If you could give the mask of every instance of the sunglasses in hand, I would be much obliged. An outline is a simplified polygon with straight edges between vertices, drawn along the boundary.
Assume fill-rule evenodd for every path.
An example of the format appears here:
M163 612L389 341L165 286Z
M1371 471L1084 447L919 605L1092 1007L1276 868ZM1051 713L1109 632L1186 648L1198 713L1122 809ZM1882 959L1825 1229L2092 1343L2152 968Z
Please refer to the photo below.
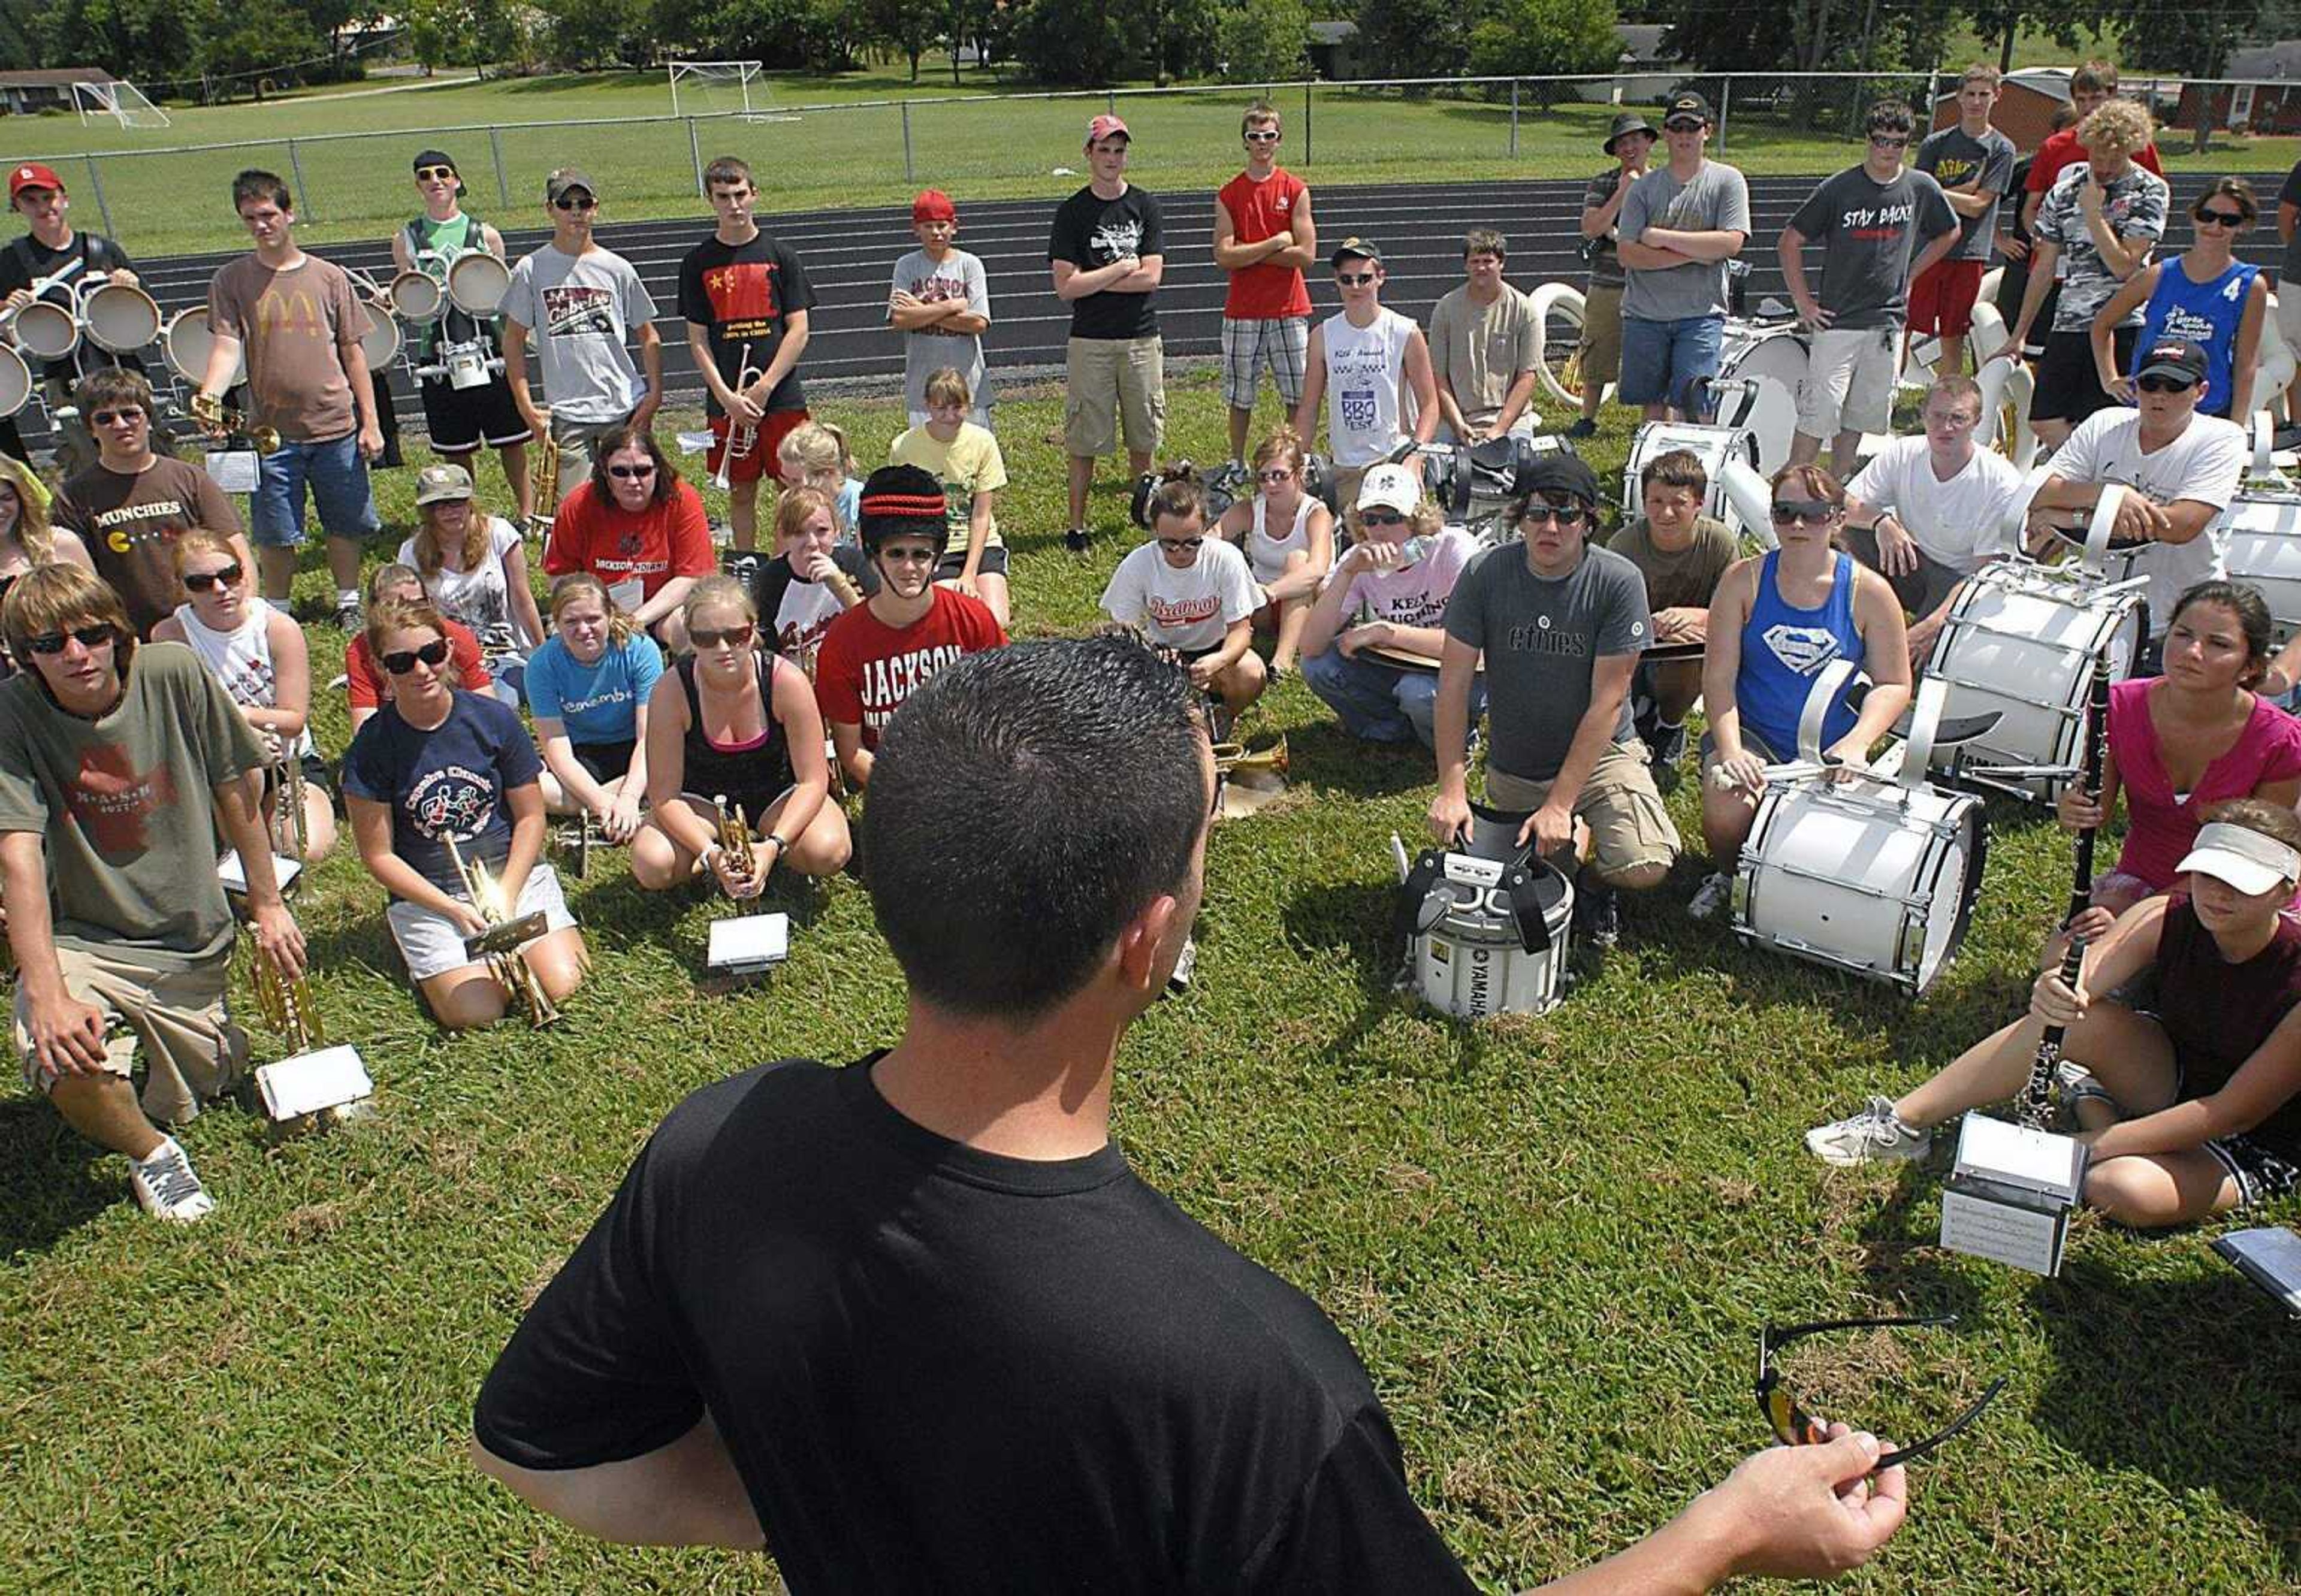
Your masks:
M1955 1314L1919 1317L1880 1317L1819 1322L1785 1327L1764 1326L1760 1329L1756 1400L1778 1440L1786 1445L1821 1444L1828 1440L1828 1423L1810 1415L1789 1391L1773 1363L1775 1355L1792 1343L1815 1334L1882 1327L1947 1326L1958 1322ZM2005 1387L2006 1376L1996 1377L1972 1404L1945 1427L1923 1440L1880 1456L1873 1469L1887 1469L1921 1458L1967 1428Z

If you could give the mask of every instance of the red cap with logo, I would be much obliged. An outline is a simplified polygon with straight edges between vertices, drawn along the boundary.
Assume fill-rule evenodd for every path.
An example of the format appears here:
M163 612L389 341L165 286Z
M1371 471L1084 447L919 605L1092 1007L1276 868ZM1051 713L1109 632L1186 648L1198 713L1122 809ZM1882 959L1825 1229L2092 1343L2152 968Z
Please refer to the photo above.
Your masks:
M1131 134L1123 120L1114 114L1106 113L1094 116L1089 123L1086 143L1090 146L1112 136L1126 137L1131 144Z
M12 170L9 181L9 192L12 202L23 190L29 188L48 188L60 193L65 192L65 186L56 172L46 164L33 163L21 164Z

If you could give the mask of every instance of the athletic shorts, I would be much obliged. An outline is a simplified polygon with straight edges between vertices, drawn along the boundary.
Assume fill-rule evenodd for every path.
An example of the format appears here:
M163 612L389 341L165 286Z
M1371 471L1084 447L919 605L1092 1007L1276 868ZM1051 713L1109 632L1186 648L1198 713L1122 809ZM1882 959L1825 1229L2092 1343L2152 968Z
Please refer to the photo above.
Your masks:
M1306 367L1308 332L1308 317L1240 320L1225 317L1221 324L1224 400L1232 410L1251 410L1254 405L1260 370L1268 367L1281 402L1291 410L1301 399Z
M1979 260L1943 260L1913 280L1910 286L1908 324L1911 333L1961 338L1970 331L1986 263Z
M2030 407L2032 420L2062 420L2073 426L2097 412L2117 405L2100 387L2088 333L2056 330L2047 335L2037 368L2035 390ZM2137 325L2116 328L2113 333L2113 370L2129 371L2139 330Z
M1624 289L1620 285L1594 285L1586 289L1582 334L1579 348L1581 375L1585 383L1602 383L1616 380L1619 372L1622 346L1622 323L1621 306Z
M482 386L456 389L445 377L421 380L419 389L432 451L445 457L470 454L485 445L498 448L528 441L531 430L517 410L505 377L498 375Z
M758 425L757 440L747 454L727 463L727 476L731 481L757 481L774 477L780 446L788 434L810 420L809 411L803 409L770 411ZM706 457L706 475L714 479L718 475L731 426L731 418L722 414L707 419L713 440Z
M2301 352L2301 284L2296 284L2294 290L2277 297L2277 327L2289 348Z
M1599 757L1578 796L1574 813L1590 829L1593 862L1602 875L1615 875L1641 866L1669 866L1681 848L1680 839L1669 819L1652 774L1649 753L1643 742L1612 745ZM1485 778L1486 803L1494 807L1512 813L1532 813L1546 801L1552 783L1520 778L1490 766Z
M605 784L617 781L627 774L637 747L636 739L615 741L587 744L570 744L575 758L595 781Z
M963 572L965 563L965 548L950 548L938 560L933 578L936 581L957 581ZM982 552L977 573L1005 577L1008 573L1008 551L1003 545L986 547Z
M1112 452L1123 430L1125 448L1133 454L1156 454L1163 439L1166 405L1163 383L1163 346L1159 336L1128 339L1069 338L1067 343L1064 439L1067 453L1074 458L1094 458Z
M1889 327L1856 330L1825 329L1812 335L1808 377L1799 385L1797 431L1807 437L1828 442L1842 431L1884 432L1890 429L1899 335Z
M420 982L477 963L465 950L464 930L456 922L431 907L400 899L389 904L386 920L414 981ZM573 927L577 923L567 907L555 872L548 864L539 863L529 875L514 911L514 918L541 911L545 915L547 934Z

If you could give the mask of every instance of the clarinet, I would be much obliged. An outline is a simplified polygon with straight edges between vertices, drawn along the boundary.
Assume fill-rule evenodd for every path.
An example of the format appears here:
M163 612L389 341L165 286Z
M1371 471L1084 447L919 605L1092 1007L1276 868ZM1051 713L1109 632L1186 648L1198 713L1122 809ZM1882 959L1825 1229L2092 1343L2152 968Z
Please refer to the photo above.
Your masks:
M2056 1068L2061 1057L2066 1027L2051 1024L2046 1027L2018 1106L2018 1122L2027 1128L2044 1129L2048 1122L2053 1101ZM2063 983L2074 990L2082 970L2086 942L2082 937L2072 937L2058 973Z
M2110 689L2110 664L2105 653L2096 658L2089 690L2087 729L2083 757L2083 789L2098 802L2103 788ZM2083 828L2077 835L2071 895L2063 923L2066 927L2090 906L2094 852L2098 824Z

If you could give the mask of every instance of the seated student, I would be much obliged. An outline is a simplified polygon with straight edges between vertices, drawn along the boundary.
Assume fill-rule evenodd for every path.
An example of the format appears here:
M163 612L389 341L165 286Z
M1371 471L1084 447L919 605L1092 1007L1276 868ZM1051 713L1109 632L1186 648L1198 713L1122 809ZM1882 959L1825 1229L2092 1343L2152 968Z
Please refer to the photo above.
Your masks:
M1659 454L1640 470L1641 516L1616 531L1604 546L1631 561L1644 578L1655 644L1701 644L1706 639L1710 606L1719 581L1740 552L1735 536L1723 522L1702 513L1708 490L1708 475L1698 456L1683 449ZM1685 718L1701 695L1701 660L1655 661L1641 657L1631 682L1632 719L1657 774L1673 771L1686 748Z
M548 932L519 951L554 1003L571 994L588 971L588 953L552 867L540 860L547 823L537 753L516 711L489 695L458 689L443 620L428 602L384 601L369 609L365 625L370 648L394 681L392 700L363 726L342 763L346 803L363 863L390 895L386 921L410 973L442 1027L454 1032L501 1020L515 997L485 960L470 957L464 939L486 930L491 920L473 904L446 844L454 840L467 866L487 865L499 885L511 918L543 913Z
M1303 489L1304 447L1291 427L1282 425L1263 439L1252 459L1258 491L1229 506L1215 529L1225 539L1242 545L1262 597L1254 625L1275 631L1275 647L1267 670L1271 680L1283 677L1295 667L1310 605L1334 561L1333 515L1325 504Z
M783 489L777 501L771 558L754 564L749 588L754 608L767 628L767 644L814 681L817 651L833 622L877 591L880 583L858 547L838 542L839 530L833 500L819 489L800 486ZM843 579L846 591L841 592L833 578Z
M530 658L523 687L545 765L540 783L548 811L590 815L611 844L627 843L637 831L646 790L646 731L649 697L664 669L660 650L608 599L604 583L586 572L558 578L550 592L553 632Z
M777 475L782 488L811 487L832 497L842 542L852 542L856 537L863 483L855 474L855 464L843 430L833 422L809 420L785 434L777 449Z
M356 734L389 697L389 681L378 666L364 629L353 634L345 650L345 671L351 731ZM443 618L450 647L449 666L466 690L492 692L492 686L476 636L462 623ZM417 604L428 602L420 573L411 565L391 563L378 566L368 578L365 598L368 609L385 600Z
M69 563L92 572L95 568L87 548L76 533L52 526L48 514L49 495L37 475L14 458L0 455L0 602L17 580L38 566L59 562ZM0 651L0 680L14 673L17 664Z
M1959 1113L2012 1099L2026 1084L2046 1024L2065 1024L2063 1083L2090 1154L2082 1199L2116 1224L2150 1227L2183 1224L2289 1193L2301 1179L2301 920L2287 913L2301 879L2301 821L2287 806L2238 798L2209 809L2191 850L2178 861L2176 890L2128 908L2104 939L2088 948L2074 990L2053 969L2037 977L2028 1015L1976 1044L1918 1089L1895 1099L1876 1095L1862 1113L1806 1132L1808 1149L1835 1166L1924 1157L1935 1128ZM2146 1013L2111 996L2147 975L2155 988Z
M1259 698L1268 683L1262 662L1252 651L1252 622L1260 597L1244 557L1234 546L1206 532L1204 498L1195 476L1167 478L1151 495L1150 507L1153 541L1140 545L1121 560L1100 598L1100 606L1119 623L1139 627L1153 646L1175 651L1185 662L1192 684L1201 692L1217 695L1234 714Z
M687 594L699 580L717 569L700 493L679 476L649 430L627 422L611 428L598 439L590 477L560 503L544 555L544 571L554 577L584 570L600 577L614 601L675 655L686 648L679 615Z
M1434 716L1439 681L1436 666L1443 648L1443 618L1455 583L1478 550L1469 533L1444 522L1438 506L1423 499L1417 475L1400 464L1383 464L1366 471L1351 513L1352 544L1337 560L1310 608L1301 638L1303 679L1351 735L1378 743L1418 741L1427 748L1435 747ZM1429 663L1423 668L1387 662L1368 652L1374 648L1401 650ZM1468 723L1474 726L1484 710L1485 689L1482 678L1472 685Z
M632 845L632 876L645 890L659 890L684 882L706 865L732 898L756 898L778 862L808 877L833 874L844 866L852 850L845 814L828 799L829 780L822 720L804 674L760 644L755 612L739 581L716 574L697 584L685 604L684 624L695 648L657 681L648 700L647 777L649 818ZM724 796L761 840L746 872L720 847L716 799Z
M293 756L301 766L304 846L300 857L315 865L331 853L337 831L328 765L319 754L309 727L311 674L306 640L302 629L288 614L255 595L252 571L234 547L235 540L220 532L194 528L172 545L184 601L154 628L153 639L187 644L222 685L255 731L265 752L263 809L274 853L297 857L293 812L280 810L282 762Z
M930 374L925 390L929 420L898 435L890 448L889 464L919 466L936 478L948 499L952 543L936 564L936 581L982 600L1004 629L1010 618L1007 556L995 514L997 494L1008 481L996 436L966 418L972 399L966 380L955 368L944 367Z
M543 627L529 579L524 541L518 529L504 518L482 514L474 503L473 479L463 465L449 464L427 467L418 473L415 499L420 522L415 534L399 546L398 560L419 572L428 596L444 618L464 624L480 639L496 694L515 706L520 702L523 673L530 652L543 638Z
M2258 205L2250 184L2239 178L2225 177L2213 180L2190 207L2195 237L2189 248L2172 260L2152 263L2132 272L2095 317L2088 333L2103 391L2122 403L2132 403L2138 361L2122 373L2114 367L2114 332L2138 310L2143 317L2135 353L2151 348L2163 339L2180 338L2197 342L2207 353L2207 371L2198 407L2205 414L2245 423L2251 414L2261 331L2268 314L2269 283L2257 266L2234 258L2235 248L2256 221Z
M1924 435L1895 437L1867 462L1846 487L1845 545L1864 565L1886 576L1904 609L1915 618L1906 631L1912 661L1920 663L1929 652L1962 582L1980 567L2013 552L2006 522L2023 489L2023 474L2005 457L1975 441L1984 405L1980 388L1970 378L1955 376L1935 381L1923 404Z
M1008 641L1004 629L981 601L933 581L932 574L948 543L949 527L943 497L933 476L915 466L890 465L872 473L859 504L862 548L881 585L874 595L833 623L816 653L816 694L846 783L854 791L866 788L880 731L910 693L942 667L966 654L1000 647Z
M2259 591L2248 586L2208 581L2183 593L2167 629L2163 676L2132 679L2112 685L2102 790L2096 799L2071 782L2057 806L2061 823L2072 831L2105 822L2121 792L2126 799L2127 826L2122 849L2113 868L2095 878L2089 907L2071 929L2094 940L2106 933L2114 916L2146 897L2173 890L2180 859L2190 850L2205 811L2222 800L2251 797L2290 809L2301 797L2301 723L2254 690L2266 668L2272 633L2271 614Z
M236 927L215 864L218 833L247 861L247 906L260 954L292 980L305 969L305 942L280 893L247 774L264 764L257 736L212 676L180 645L138 646L125 604L106 583L74 564L55 564L24 575L0 605L0 630L24 671L0 687L0 891L15 969L14 1035L27 1087L46 1096L74 1131L130 1160L130 1188L147 1214L174 1223L198 1220L214 1207L180 1144L157 1126L185 1124L231 1085L246 1065L249 1043L224 1006ZM130 1078L139 1045L147 1072L140 1102Z
M1765 787L1765 765L1795 759L1798 722L1815 678L1834 660L1859 658L1872 684L1858 713L1841 701L1824 718L1823 756L1859 765L1909 706L1912 677L1902 609L1887 581L1832 545L1844 519L1845 491L1826 468L1786 466L1773 477L1771 518L1779 547L1729 567L1712 603L1703 667L1703 820L1706 844L1718 872L1695 899L1695 913L1706 913L1722 896Z

